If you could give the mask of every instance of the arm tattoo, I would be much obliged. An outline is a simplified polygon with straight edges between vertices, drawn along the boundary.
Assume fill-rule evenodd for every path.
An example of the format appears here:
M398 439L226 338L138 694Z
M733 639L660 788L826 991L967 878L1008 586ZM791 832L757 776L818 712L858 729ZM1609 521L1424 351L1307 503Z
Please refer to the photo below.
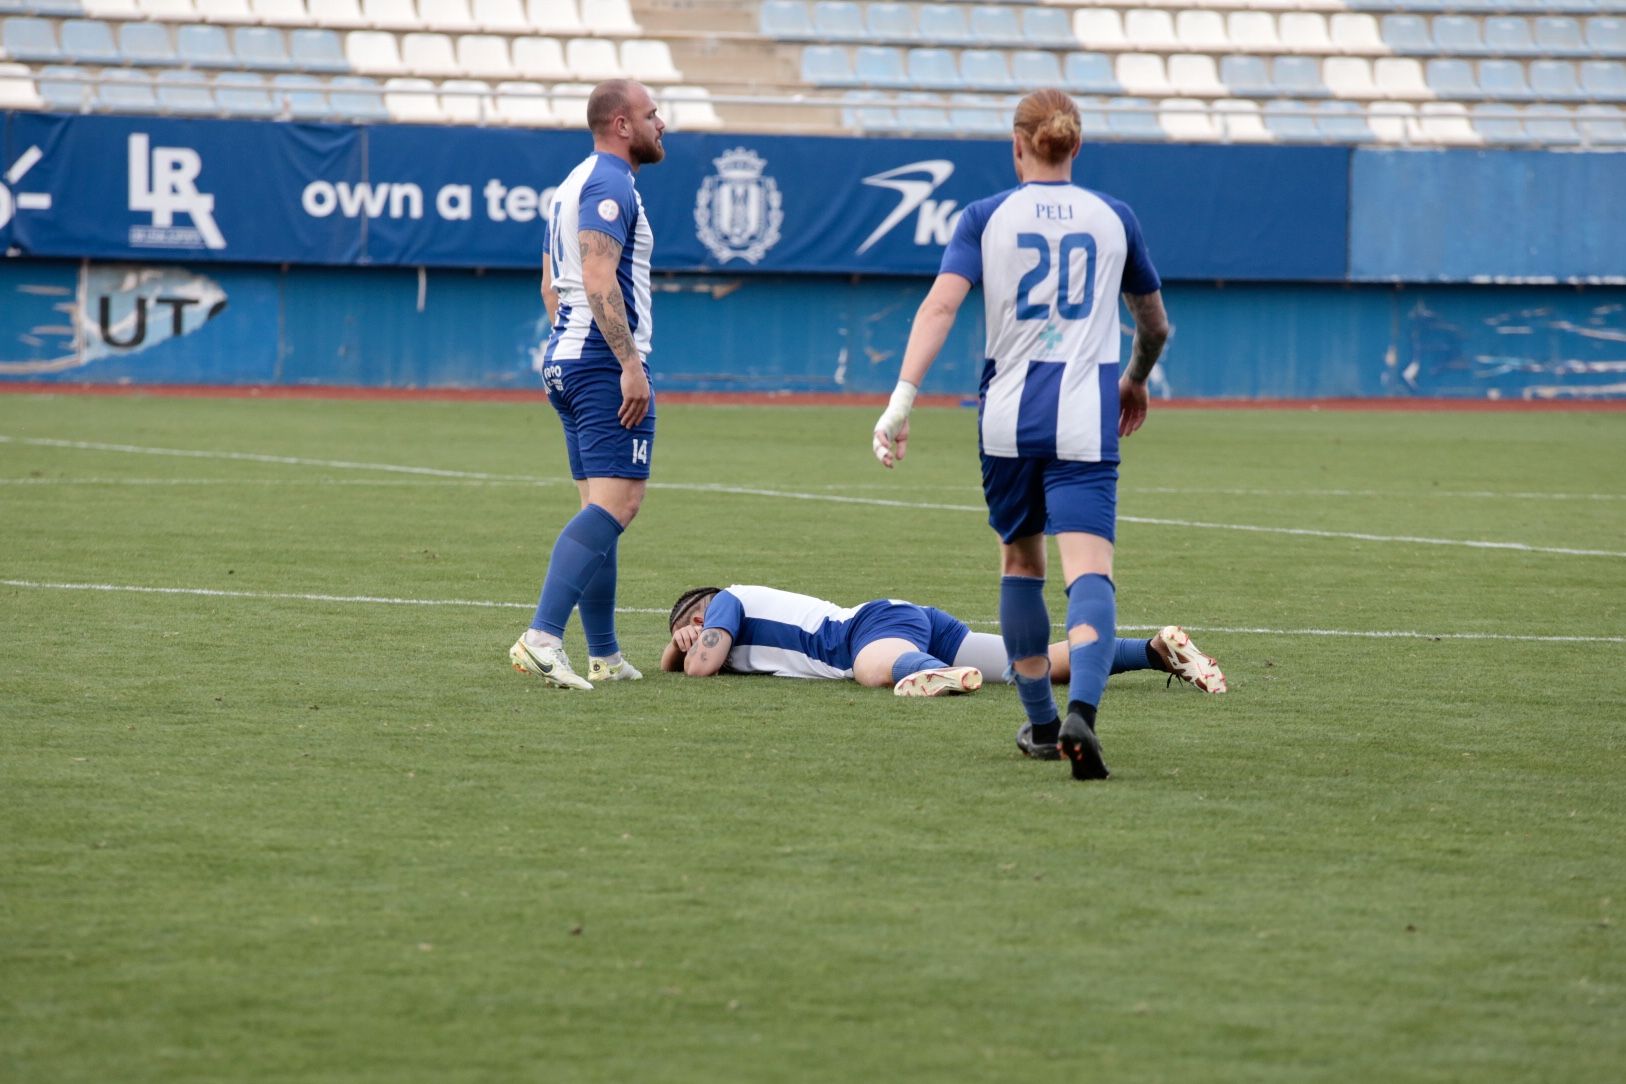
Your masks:
M705 648L710 649L716 648L720 641L720 635L716 629L708 629L703 634L700 641Z
M1162 353L1169 334L1166 316L1158 294L1143 295L1125 294L1126 303L1135 321L1136 327L1127 375L1136 382L1146 382Z
M640 358L632 336L623 298L618 287L604 291L588 293L588 300L594 321L609 347L624 366ZM603 232L596 230L582 230L579 235L584 264L589 257L603 259L610 267L614 286L614 268L618 265L623 246Z

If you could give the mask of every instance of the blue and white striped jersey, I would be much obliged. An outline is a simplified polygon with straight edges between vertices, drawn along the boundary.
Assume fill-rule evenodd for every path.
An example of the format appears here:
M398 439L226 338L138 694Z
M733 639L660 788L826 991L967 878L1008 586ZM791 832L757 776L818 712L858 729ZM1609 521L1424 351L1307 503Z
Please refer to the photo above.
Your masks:
M851 624L865 607L887 604L882 600L847 609L811 596L760 586L732 585L711 598L704 615L704 628L718 628L734 638L725 666L729 671L742 674L763 673L786 677L838 679L852 677Z
M592 229L609 235L623 246L617 276L635 346L646 363L652 348L650 264L654 238L628 163L613 154L594 153L577 166L555 192L549 231L549 255L553 285L560 298L550 339L536 366L539 370L547 363L577 361L620 366L594 322L583 287L579 231Z
M1131 209L1120 201L1062 181L1029 183L967 205L943 256L940 272L957 274L983 287L986 315L986 343L980 415L980 447L987 456L1053 458L1077 461L1117 462L1118 367L1120 356L1119 293L1152 294L1162 287Z

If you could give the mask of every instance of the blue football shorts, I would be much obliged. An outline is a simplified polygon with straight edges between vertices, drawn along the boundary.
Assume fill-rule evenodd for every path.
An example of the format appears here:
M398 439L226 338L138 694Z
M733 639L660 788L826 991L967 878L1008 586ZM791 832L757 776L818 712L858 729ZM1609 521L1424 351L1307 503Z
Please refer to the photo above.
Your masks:
M617 417L622 401L619 366L586 366L567 362L557 365L559 372L548 381L549 398L563 425L571 474L575 480L597 477L647 479L650 474L656 423L653 385L649 411L636 428L624 428Z
M1051 535L1069 532L1082 532L1115 541L1117 464L1028 457L981 456L984 494L989 510L988 522L1006 543L1043 532Z
M868 645L879 640L893 638L906 640L919 650L951 663L970 630L965 624L943 610L887 600L878 600L862 606L854 616L849 632L849 648L854 659Z

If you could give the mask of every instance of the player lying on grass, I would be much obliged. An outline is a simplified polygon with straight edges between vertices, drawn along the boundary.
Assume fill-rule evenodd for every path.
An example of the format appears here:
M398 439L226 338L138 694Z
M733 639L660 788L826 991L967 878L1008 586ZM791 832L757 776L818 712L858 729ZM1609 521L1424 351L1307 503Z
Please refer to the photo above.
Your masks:
M972 632L964 622L939 609L897 600L875 600L848 609L814 597L762 586L737 586L696 588L681 594L668 617L672 638L662 653L662 670L706 677L723 672L809 678L852 679L871 688L891 684L899 696L928 696L973 692L982 684L983 672L1006 674L1008 653L1000 635ZM1197 650L1183 630L1171 624L1149 639L1117 639L1112 673L1148 669L1171 674L1207 693L1225 693L1227 681L1214 660ZM1069 646L1065 641L1050 645L1051 679L1062 684L1069 680ZM1055 743L1033 743L1025 727L1017 742L1026 755L1055 760Z

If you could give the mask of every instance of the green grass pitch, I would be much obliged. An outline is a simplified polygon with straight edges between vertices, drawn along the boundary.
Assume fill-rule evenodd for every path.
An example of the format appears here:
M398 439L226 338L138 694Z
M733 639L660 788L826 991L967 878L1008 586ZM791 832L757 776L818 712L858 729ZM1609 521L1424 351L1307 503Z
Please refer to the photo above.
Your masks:
M550 691L508 669L504 651L527 622L554 533L575 508L556 420L547 405L0 396L0 1081L1618 1081L1626 1058L1626 473L1626 415L1158 411L1125 448L1117 577L1123 627L1183 623L1228 672L1231 692L1210 698L1144 673L1115 678L1102 710L1110 783L1082 785L1014 750L1020 706L1003 685L952 701L906 701L844 683L655 675L666 609L682 587L760 581L852 603L887 594L942 606L993 631L998 563L978 493L973 411L919 410L908 460L889 474L869 457L871 409L662 406L654 486L621 551L622 642L650 678L581 695ZM67 585L178 588L188 594L71 588Z

